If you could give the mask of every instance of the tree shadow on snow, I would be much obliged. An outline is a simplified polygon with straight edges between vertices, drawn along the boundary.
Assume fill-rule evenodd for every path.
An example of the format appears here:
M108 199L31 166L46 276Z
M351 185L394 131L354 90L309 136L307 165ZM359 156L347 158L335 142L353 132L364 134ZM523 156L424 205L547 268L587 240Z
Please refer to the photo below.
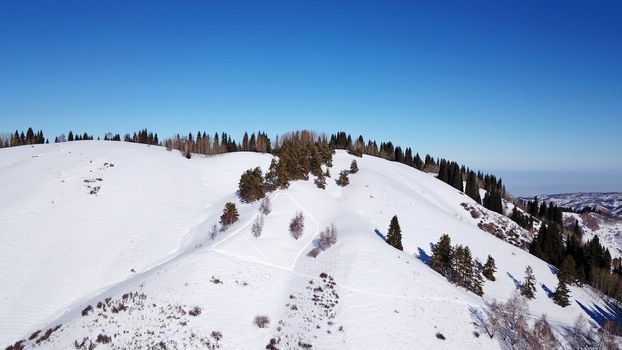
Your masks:
M522 287L522 283L514 277L511 273L507 272L508 277L512 280L516 288L516 289L520 290Z
M429 266L430 260L431 257L421 248L419 247L417 247L418 253L416 256L416 258L423 262L425 264Z
M554 295L554 292L550 289L543 283L541 283L541 286L543 290L544 290L547 295L547 296L549 299L553 299Z
M559 273L559 269L553 265L551 264L547 264L550 270L553 274L558 275Z
M385 235L384 235L377 229L374 230L374 231L376 235L385 241L386 241L386 239Z
M604 301L607 309L605 309L593 303L591 307L588 307L575 299L575 301L588 316L595 322L600 326L603 326L606 322L610 320L614 322L619 326L622 322L622 309L618 306L610 302Z

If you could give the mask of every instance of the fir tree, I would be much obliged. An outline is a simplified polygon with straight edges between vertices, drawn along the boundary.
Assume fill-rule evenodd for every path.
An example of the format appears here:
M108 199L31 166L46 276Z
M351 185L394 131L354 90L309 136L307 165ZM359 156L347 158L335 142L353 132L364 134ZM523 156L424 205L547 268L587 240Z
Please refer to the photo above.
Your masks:
M535 285L536 281L531 266L528 265L526 268L524 281L521 287L521 295L522 295L528 299L532 299L535 298Z
M448 278L451 276L452 250L450 237L446 234L443 234L435 245L430 260L430 267L442 275Z
M572 284L577 282L577 275L576 277L577 271L576 264L574 259L570 254L564 257L558 273L558 279L563 281L567 284Z
M240 179L239 184L239 194L242 201L248 203L253 202L262 198L265 196L264 186L262 172L259 166L254 169L250 169L243 173Z
M349 184L348 171L344 170L340 172L339 177L336 181L337 185L344 187L348 185Z
M474 293L479 296L482 296L484 293L483 286L484 278L482 274L482 267L481 262L480 262L476 260L473 265L473 274L471 282L471 285L469 289L470 290Z
M495 281L495 277L494 274L496 271L496 266L494 258L492 256L488 255L486 263L484 264L482 273L484 277L491 281Z
M358 168L356 160L353 160L350 166L350 173L353 174L357 173L359 169Z
M74 136L72 131L69 131L68 137L68 141L74 141Z
M223 227L224 228L225 228L236 222L238 220L239 216L237 209L234 203L230 202L228 202L225 206L223 213L220 218L220 222Z
M318 176L316 178L314 182L317 187L321 189L325 189L326 187L326 178L324 174L325 173L320 172Z
M391 220L386 239L386 242L395 248L401 250L403 250L401 239L401 229L396 214Z
M266 191L269 192L275 191L279 187L278 168L278 164L275 158L273 158L269 167L268 171L264 177L264 186Z
M481 204L481 199L478 186L477 184L477 180L475 172L471 171L467 174L467 178L465 190L465 194L472 198L474 200L479 204Z
M570 291L564 280L559 280L558 285L554 293L553 298L554 302L562 307L566 307L566 306L570 305L569 299L569 295Z

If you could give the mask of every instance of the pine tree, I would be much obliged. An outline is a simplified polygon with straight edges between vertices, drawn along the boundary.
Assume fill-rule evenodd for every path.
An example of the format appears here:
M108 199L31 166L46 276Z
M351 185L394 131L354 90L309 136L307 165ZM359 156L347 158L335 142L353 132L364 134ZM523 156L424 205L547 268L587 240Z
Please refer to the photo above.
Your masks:
M74 136L72 131L69 131L68 137L68 141L74 141Z
M435 245L430 260L430 267L442 275L448 278L451 276L452 264L452 254L451 239L447 234L443 234Z
M265 174L264 179L264 183L265 191L270 192L274 191L279 187L278 174L278 164L275 158L273 158L269 167L268 172Z
M553 298L554 302L562 307L566 307L566 306L570 305L569 299L569 295L570 291L564 280L559 280L558 285L554 293Z
M358 168L356 160L353 160L350 167L350 173L353 174L357 173L359 169Z
M521 295L522 295L528 299L531 299L535 298L535 285L536 281L531 266L527 265L525 272L525 278L523 283L521 287Z
M238 221L239 215L236 207L234 203L230 202L228 202L225 206L223 213L220 218L220 222L223 227L224 228L225 228Z
M265 197L263 178L261 169L258 166L254 169L250 169L243 173L240 179L239 184L239 194L242 202L250 203Z
M314 182L317 187L321 189L325 189L326 187L326 178L324 174L325 173L320 172L316 178Z
M496 267L494 258L492 256L488 255L486 263L484 264L482 273L484 277L491 281L495 281L495 277L494 274L496 271Z
M481 204L481 197L479 191L479 189L477 184L477 180L475 172L471 171L470 171L467 176L466 186L465 190L465 194L472 198L474 200L479 204Z
M344 187L348 185L349 184L348 171L344 170L340 172L339 177L336 181L337 185Z
M401 229L396 214L391 220L386 239L386 242L395 248L401 250L403 250L401 239Z
M568 284L572 284L577 282L576 271L577 271L576 264L574 259L570 254L564 257L558 273L558 279L563 281Z
M476 260L473 265L472 269L473 271L473 275L472 277L470 290L477 295L482 296L484 293L483 286L484 278L482 274L482 270L481 268L482 266L480 262Z

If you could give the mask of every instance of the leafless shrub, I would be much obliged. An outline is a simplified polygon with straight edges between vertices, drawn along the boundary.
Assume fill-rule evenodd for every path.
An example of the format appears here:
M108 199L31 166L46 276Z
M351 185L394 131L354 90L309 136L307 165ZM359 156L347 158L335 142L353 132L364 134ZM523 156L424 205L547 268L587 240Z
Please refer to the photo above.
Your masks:
M187 312L191 316L196 316L200 315L202 311L200 307L198 306L196 306Z
M89 305L83 309L81 313L82 316L87 316L93 309L94 308L90 305Z
M264 220L263 215L260 214L256 219L252 226L252 233L253 237L257 238L261 236L264 224Z
M254 320L254 323L260 328L265 328L269 325L270 321L268 316L262 315L257 315Z
M303 212L297 212L293 219L291 221L289 227L289 231L291 235L294 239L298 239L302 236L304 229L304 217L302 213Z
M261 202L259 210L262 215L268 215L270 214L272 209L271 206L271 202L269 198L270 197L265 197Z
M440 340L445 340L446 338L442 333L438 332L437 334L436 332L436 338Z
M330 224L332 225L326 227L324 231L321 232L319 237L317 243L318 248L324 251L336 243L337 239L337 230L334 224Z
M526 300L517 293L514 293L510 299L505 303L493 301L486 313L487 315L487 324L485 328L490 335L498 338L503 347L511 349L526 348L526 343L528 327L525 317L527 310L527 305Z
M210 230L209 235L210 233L210 237L213 241L215 239L218 233L218 228L217 224L214 224Z
M97 337L96 341L97 343L106 344L111 342L111 337L104 334L99 334Z

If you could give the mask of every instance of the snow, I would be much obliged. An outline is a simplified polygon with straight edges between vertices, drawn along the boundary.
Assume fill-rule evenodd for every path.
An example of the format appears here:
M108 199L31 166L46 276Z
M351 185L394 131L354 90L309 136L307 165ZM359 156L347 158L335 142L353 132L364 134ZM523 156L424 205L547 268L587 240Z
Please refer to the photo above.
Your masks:
M357 159L359 172L350 176L350 185L341 188L328 178L326 191L316 188L312 180L293 182L289 188L271 193L272 211L266 218L262 236L253 239L250 228L258 213L259 203L241 204L236 196L238 179L244 170L257 166L267 169L271 155L244 152L188 159L162 148L121 142L83 141L0 149L0 186L3 200L0 204L0 286L0 347L28 337L32 333L62 324L61 328L37 346L45 349L72 348L86 336L95 343L98 333L111 336L115 346L132 348L165 340L170 348L199 348L208 341L225 349L264 348L272 338L280 340L279 348L294 348L298 342L312 344L314 348L470 348L499 349L499 344L485 336L474 337L471 310L485 307L493 299L506 300L523 278L526 265L531 265L538 280L536 298L528 302L533 318L545 313L558 331L581 315L596 317L610 306L589 288L571 287L573 304L565 309L554 304L544 289L554 290L558 281L548 264L476 227L478 223L461 204L475 204L469 197L427 174L398 163L372 157L355 158L339 150L334 157L333 177ZM468 245L477 259L484 261L489 253L497 262L496 282L485 282L483 299L449 283L424 263L432 245L444 233L451 235L452 243ZM209 232L229 200L236 203L241 219L211 241ZM333 222L338 229L338 242L316 258L308 256L320 231ZM391 248L374 231L385 234L392 215L397 215L402 229L404 253ZM296 241L288 233L288 223L298 210L305 216L305 233ZM95 306L110 297L110 305L125 300L128 311L112 312ZM272 323L266 328L259 328L252 322L256 315L267 315ZM186 313L196 305L202 309L197 317ZM82 317L81 313L87 305L96 309ZM434 336L439 331L448 339L442 341ZM88 193L96 186L101 186L95 195ZM137 294L123 300L124 293ZM221 331L222 338L212 335Z

